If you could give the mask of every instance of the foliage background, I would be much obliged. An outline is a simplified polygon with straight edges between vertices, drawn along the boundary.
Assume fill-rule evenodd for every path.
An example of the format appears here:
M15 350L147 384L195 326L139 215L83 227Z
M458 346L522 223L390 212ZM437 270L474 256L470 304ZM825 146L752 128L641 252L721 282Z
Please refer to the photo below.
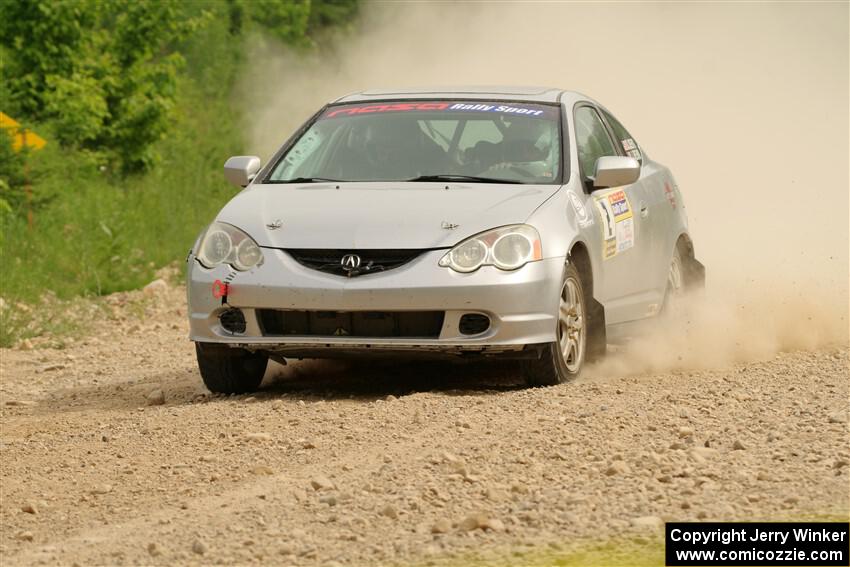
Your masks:
M228 156L245 152L243 122L232 95L245 61L246 38L259 33L308 53L318 47L327 33L348 27L358 13L358 0L109 0L1 0L4 14L0 21L0 109L49 141L42 151L13 152L10 137L0 133L0 254L4 267L0 288L3 304L39 302L45 295L63 298L98 295L140 287L152 279L156 269L183 258L199 232L234 193L221 174L221 165ZM9 317L0 309L0 346L42 331L42 327ZM27 228L27 208L34 210L34 228ZM23 186L31 182L33 199L28 203Z

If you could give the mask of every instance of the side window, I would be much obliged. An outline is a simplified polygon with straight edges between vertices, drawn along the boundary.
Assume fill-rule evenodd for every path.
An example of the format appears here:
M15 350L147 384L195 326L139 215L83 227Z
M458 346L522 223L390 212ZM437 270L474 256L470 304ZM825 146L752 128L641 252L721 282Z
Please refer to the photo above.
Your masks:
M595 170L595 165L598 158L604 156L615 156L619 154L613 145L604 125L596 111L592 107L582 106L575 111L575 126L578 151L578 158L580 163L582 174L586 177L592 176Z
M642 163L642 154L640 149L636 142L622 124L608 112L602 111L611 127L618 142L621 146L625 154L636 159Z

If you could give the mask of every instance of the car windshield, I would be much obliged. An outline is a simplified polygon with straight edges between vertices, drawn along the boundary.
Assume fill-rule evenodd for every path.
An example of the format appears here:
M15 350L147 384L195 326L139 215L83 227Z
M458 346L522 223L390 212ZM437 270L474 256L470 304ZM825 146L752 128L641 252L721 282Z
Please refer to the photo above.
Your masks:
M281 183L320 181L449 181L548 184L556 183L559 176L561 148L559 106L553 105L483 101L413 101L329 106L278 161L266 182Z

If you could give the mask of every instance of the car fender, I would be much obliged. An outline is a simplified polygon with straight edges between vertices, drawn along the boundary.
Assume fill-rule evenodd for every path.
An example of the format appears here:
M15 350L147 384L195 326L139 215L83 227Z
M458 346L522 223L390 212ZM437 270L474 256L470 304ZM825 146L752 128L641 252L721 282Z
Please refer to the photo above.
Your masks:
M696 258L693 240L690 233L685 201L682 193L671 171L664 166L660 166L663 171L664 193L665 197L674 211L668 232L670 240L664 243L667 252L666 265L670 263L678 247L685 263L686 286L696 289L704 287L705 277L705 268Z
M561 186L554 194L540 204L525 220L525 224L531 225L539 232L541 239L544 259L553 258L565 258L569 250L570 243L579 236L575 219L568 209L567 186Z
M675 247L670 252L670 257L671 261L675 248L679 248L684 265L684 269L685 287L690 290L697 291L705 288L706 270L704 265L696 259L695 248L691 237L688 231L684 230L677 235Z
M601 274L601 237L591 204L591 200L580 186L570 183L561 187L554 195L539 206L525 222L540 231L544 258L563 258L566 263L570 253L578 243L587 249L592 278Z

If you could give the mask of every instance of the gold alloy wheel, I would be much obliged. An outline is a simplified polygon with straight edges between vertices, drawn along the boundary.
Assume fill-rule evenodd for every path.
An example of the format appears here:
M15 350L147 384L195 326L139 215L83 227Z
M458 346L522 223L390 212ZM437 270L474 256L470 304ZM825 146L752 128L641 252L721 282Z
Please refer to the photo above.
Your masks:
M561 291L559 311L558 340L562 358L568 371L572 373L577 373L583 362L585 351L585 324L583 306L579 284L574 278L568 276Z

